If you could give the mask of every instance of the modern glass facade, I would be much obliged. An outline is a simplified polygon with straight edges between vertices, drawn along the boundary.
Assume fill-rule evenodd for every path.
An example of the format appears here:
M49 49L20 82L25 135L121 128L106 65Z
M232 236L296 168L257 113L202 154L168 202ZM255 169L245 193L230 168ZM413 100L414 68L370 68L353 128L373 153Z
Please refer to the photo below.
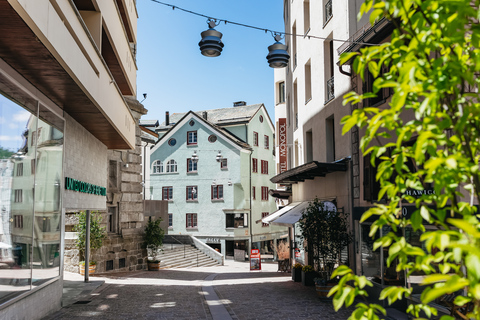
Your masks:
M0 91L0 271L0 303L3 303L46 283L60 276L62 208L64 120L34 98L25 98L18 101L10 100L7 94Z

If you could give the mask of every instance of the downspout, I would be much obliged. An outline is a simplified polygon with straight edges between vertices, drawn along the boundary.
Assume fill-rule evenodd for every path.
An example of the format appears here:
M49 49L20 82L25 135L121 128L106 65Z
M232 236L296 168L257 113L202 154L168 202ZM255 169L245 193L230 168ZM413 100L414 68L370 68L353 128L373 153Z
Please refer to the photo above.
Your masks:
M143 200L147 199L146 198L146 162L146 149L148 145L148 142L145 141L145 144L143 152Z

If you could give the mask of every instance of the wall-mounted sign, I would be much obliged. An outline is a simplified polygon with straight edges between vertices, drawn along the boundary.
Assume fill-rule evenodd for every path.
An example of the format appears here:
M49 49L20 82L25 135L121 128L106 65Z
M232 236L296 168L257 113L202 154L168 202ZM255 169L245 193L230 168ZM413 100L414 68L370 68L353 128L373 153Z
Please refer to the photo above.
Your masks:
M435 190L433 189L427 189L419 190L411 189L407 189L405 192L405 194L411 196L415 196L417 197L425 194L426 195L430 195L435 194Z
M97 195L106 196L106 188L95 185L85 182L77 180L72 178L66 177L65 180L65 189L84 193Z
M221 243L220 239L218 238L206 238L206 243Z
M286 118L280 118L278 119L279 123L278 127L279 147L279 173L283 173L283 172L287 171L287 131Z

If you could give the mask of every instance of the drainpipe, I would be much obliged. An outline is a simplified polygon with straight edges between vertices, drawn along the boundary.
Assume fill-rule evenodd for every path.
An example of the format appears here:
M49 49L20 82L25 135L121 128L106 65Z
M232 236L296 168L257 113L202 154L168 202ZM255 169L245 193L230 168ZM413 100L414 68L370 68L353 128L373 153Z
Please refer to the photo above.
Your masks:
M147 199L146 198L146 162L146 149L148 145L148 142L145 141L145 144L143 152L143 200Z
M250 161L249 168L249 196L250 194L249 201L250 210L249 219L249 224L250 242L250 250L252 247L253 242L252 227L252 213L253 215L252 208L252 161L252 157L253 149L250 153L250 158L249 163ZM251 249L248 253L250 258L252 257L250 255L251 251Z
M89 281L89 267L90 259L89 261L90 249L90 210L86 210L86 223L85 244L85 255L84 276L84 282L88 283Z

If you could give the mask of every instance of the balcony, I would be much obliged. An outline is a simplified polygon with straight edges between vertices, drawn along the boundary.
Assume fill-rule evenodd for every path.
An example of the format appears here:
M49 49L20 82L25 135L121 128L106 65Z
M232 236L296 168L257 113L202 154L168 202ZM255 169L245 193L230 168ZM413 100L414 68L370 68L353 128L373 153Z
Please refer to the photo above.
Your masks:
M326 91L326 100L324 104L326 104L335 98L334 91L334 77L332 76L331 78L327 80Z

